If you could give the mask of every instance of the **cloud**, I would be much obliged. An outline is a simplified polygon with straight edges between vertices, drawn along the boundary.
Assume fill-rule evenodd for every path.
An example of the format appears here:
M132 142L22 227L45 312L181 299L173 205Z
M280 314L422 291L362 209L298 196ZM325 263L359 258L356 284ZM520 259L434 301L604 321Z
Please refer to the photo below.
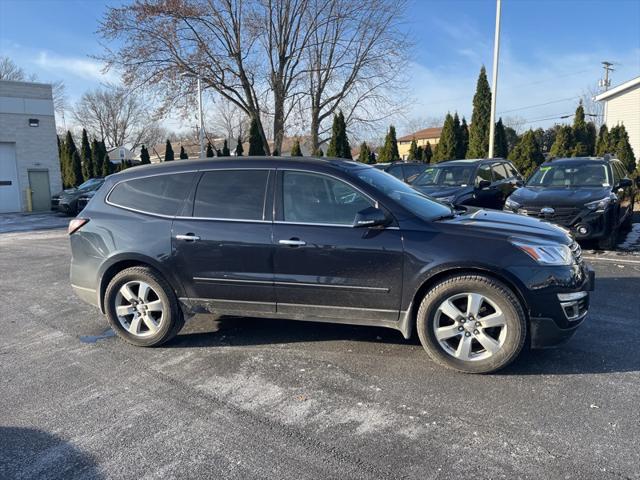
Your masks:
M61 55L53 55L45 51L40 51L36 57L34 63L44 70L57 73L62 73L80 78L86 80L115 83L119 82L118 76L112 71L104 73L103 71L104 65L97 61L86 58L59 56Z

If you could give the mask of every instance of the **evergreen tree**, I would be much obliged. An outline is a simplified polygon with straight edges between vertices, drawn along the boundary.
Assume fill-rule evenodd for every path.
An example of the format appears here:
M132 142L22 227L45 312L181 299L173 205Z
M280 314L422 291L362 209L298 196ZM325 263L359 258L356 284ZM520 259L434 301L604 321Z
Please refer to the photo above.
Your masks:
M183 146L180 147L180 151L179 158L182 159L187 159L189 158L187 152L185 151Z
M343 113L339 111L338 115L334 115L334 119L332 127L332 136L327 151L327 157L331 157L352 159L351 150L346 129L346 125Z
M362 142L360 146L360 149L358 157L358 161L362 163L366 163L366 164L370 163L371 155L371 151L366 142Z
M64 140L61 140L58 135L58 150L60 169L63 186L63 188L68 188L69 186L67 182L68 174L67 170L68 162L66 157L67 153L67 149Z
M575 143L573 137L573 131L571 127L567 126L559 126L555 140L550 150L550 155L556 158L568 157L572 155L575 147Z
M77 187L79 185L84 182L83 178L82 163L81 159L80 154L77 149L73 151L71 158L71 186Z
M80 154L82 165L82 172L84 181L94 177L95 175L95 167L93 163L92 153L86 129L82 128L82 133Z
M466 158L466 154L468 150L469 146L469 129L465 118L463 116L462 121L460 127L459 134L461 138L461 148L459 153L458 158L462 159Z
M65 138L63 152L63 159L62 159L64 166L63 170L64 174L63 183L68 188L78 185L73 164L73 155L77 150L71 132L67 131ZM82 173L80 168L80 178L82 178Z
M520 138L517 133L512 127L504 126L504 130L507 144L507 152L511 152L517 143L519 142ZM536 136L536 142L539 138ZM534 136L536 133L534 131ZM541 145L539 142L539 146Z
M260 135L258 125L256 119L252 119L250 127L249 136L249 156L265 156L264 146Z
M124 159L122 159L120 163L119 170L120 171L124 171L125 169L126 171L127 165Z
M455 159L461 159L465 158L466 152L464 137L464 133L457 112L455 112L453 119L454 126L455 144Z
M379 151L377 162L382 163L391 162L400 160L400 157L398 149L395 126L391 125L387 133L383 147Z
M377 158L376 154L372 149L369 154L369 160L368 162L369 164L373 164L377 163Z
M610 148L609 145L609 133L606 124L603 124L599 130L596 145L596 156L604 156L604 154L608 153Z
M230 155L230 151L228 147L228 143L226 138L224 141L224 142L222 150L222 156L227 157L231 156Z
M145 145L141 145L140 158L140 162L142 165L151 164L149 152L145 146Z
M424 152L424 150L422 146L418 146L416 150L416 161L421 162L423 162Z
M526 178L531 175L536 168L544 162L544 156L536 139L533 131L531 130L525 132L520 141L510 153L508 158L512 161L521 174Z
M419 159L418 152L418 146L416 141L414 137L411 142L408 154L408 160L411 161L415 161Z
M572 129L573 138L575 143L572 153L572 156L585 156L592 155L595 145L595 127L593 127L593 134L585 119L585 115L582 101L580 101L575 113Z
M238 156L242 156L244 152L242 142L240 137L237 138L237 143L235 151L237 157Z
M172 147L171 143L169 139L167 139L166 144L164 161L174 161L174 151Z
M469 133L469 146L467 151L466 158L486 158L488 150L490 123L491 97L491 93L484 66L482 66L477 83L476 92L473 99L473 111Z
M296 138L293 143L290 153L291 158L292 157L302 157L303 155L302 151L301 150L300 143L298 138Z
M222 153L221 150L216 148L215 151L217 157L222 157Z
M508 146L506 134L504 126L501 118L500 117L497 123L496 123L494 139L494 158L507 158L508 154Z
M431 163L431 160L433 156L433 153L431 145L429 141L427 141L427 143L424 148L423 152L423 156L422 158L424 163Z
M102 177L106 177L112 173L111 168L111 162L108 155L105 155L102 162Z
M101 155L101 150L99 142L94 138L91 143L91 161L93 169L94 176L101 176L102 174L103 157Z
M609 143L612 154L622 162L629 173L634 172L637 166L633 150L629 142L629 138L625 126L621 124L610 129L609 136Z
M206 152L206 157L209 158L214 157L215 154L214 153L213 148L210 142L207 143Z
M438 145L433 157L434 161L437 162L451 160L456 158L456 136L454 118L448 113L446 116Z

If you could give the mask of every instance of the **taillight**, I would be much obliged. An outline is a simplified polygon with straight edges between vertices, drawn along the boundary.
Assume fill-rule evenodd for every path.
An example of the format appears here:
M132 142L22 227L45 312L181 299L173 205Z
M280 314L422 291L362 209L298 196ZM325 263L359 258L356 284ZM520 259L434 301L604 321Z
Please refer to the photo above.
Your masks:
M87 223L89 222L89 219L81 218L74 218L69 222L68 229L68 234L70 235L77 231Z

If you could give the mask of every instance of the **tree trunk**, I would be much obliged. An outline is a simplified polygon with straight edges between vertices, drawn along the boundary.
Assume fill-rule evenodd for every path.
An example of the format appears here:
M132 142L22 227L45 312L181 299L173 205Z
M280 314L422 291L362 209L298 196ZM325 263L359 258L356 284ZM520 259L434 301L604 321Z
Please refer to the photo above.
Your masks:
M282 155L282 147L284 132L284 95L282 91L278 89L274 89L274 118L273 122L274 134L274 149L273 154Z
M310 128L312 152L312 155L314 155L318 152L320 143L319 142L319 137L320 119L319 121L320 109L314 104L311 109L311 123Z

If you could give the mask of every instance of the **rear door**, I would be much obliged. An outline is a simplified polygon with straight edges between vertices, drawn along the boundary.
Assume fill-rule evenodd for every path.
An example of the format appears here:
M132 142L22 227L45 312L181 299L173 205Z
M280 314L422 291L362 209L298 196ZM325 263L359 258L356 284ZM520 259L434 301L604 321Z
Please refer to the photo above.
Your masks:
M403 251L400 231L396 227L384 228L353 228L356 213L375 204L374 200L346 182L330 175L303 171L286 170L278 172L276 220L274 224L274 270L278 313L291 317L343 319L350 323L366 322L373 320L397 321L401 298Z
M614 192L618 198L619 206L620 205L618 222L622 221L627 214L629 214L632 207L632 202L634 190L633 186L622 188L618 188L620 180L628 177L626 170L622 163L615 160L611 162L611 166L613 173L613 180Z
M203 172L196 187L190 209L174 220L172 231L172 238L176 267L182 272L188 297L204 303L221 312L244 312L271 313L275 312L272 264L273 249L272 242L272 207L271 196L274 171L267 169L222 169Z
M496 206L500 203L501 192L496 186L493 179L490 164L486 163L478 166L476 173L475 186L481 181L484 180L491 182L491 186L481 189L476 189L475 194L475 201L471 204L473 205L485 208L500 208Z
M496 194L492 199L496 202L489 208L502 209L505 201L515 188L512 183L504 163L493 163L491 168L492 170L493 180L492 187L496 190Z

